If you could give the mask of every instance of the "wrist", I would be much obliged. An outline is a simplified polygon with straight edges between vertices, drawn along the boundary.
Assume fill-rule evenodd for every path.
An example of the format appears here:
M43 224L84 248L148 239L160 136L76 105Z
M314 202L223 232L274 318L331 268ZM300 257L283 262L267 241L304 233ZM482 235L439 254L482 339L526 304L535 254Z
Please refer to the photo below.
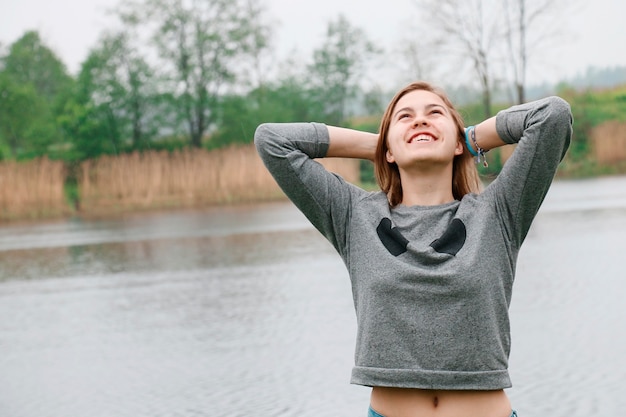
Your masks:
M483 165L486 169L488 166L485 155L488 151L480 147L476 138L476 126L471 126L465 129L465 135L466 145L471 154L475 157L477 163L483 161Z
M472 131L475 131L475 126L470 126L466 128L465 129L465 143L471 155L475 157L479 155L476 152L473 148L470 142L470 136Z

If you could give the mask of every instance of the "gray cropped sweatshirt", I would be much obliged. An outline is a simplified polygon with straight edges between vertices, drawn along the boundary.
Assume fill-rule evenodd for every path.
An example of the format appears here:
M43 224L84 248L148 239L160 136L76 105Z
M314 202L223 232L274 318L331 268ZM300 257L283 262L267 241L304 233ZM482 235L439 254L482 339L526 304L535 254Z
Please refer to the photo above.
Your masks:
M319 231L330 241L342 258L349 272L357 321L357 338L351 382L359 385L452 390L493 390L511 387L508 366L510 347L509 308L518 252L569 144L572 130L572 117L568 103L555 96L498 112L496 119L497 132L506 143L519 143L497 178L479 194L468 194L460 200L437 206L390 206L385 193L366 191L327 171L313 159L325 157L330 143L326 125L315 123L263 124L256 129L255 142L260 156L285 193Z

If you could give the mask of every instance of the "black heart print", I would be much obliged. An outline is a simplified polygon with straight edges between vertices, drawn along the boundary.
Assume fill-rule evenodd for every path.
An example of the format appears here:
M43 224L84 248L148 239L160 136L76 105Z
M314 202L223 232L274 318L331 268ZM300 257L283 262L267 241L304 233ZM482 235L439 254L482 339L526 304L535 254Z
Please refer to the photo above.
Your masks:
M466 228L463 222L459 219L454 218L444 233L440 238L433 241L430 245L437 253L445 253L454 256L463 246L466 240ZM383 244L392 255L398 256L406 252L409 241L394 227L392 227L392 221L388 218L383 218L380 222L376 230L379 237Z

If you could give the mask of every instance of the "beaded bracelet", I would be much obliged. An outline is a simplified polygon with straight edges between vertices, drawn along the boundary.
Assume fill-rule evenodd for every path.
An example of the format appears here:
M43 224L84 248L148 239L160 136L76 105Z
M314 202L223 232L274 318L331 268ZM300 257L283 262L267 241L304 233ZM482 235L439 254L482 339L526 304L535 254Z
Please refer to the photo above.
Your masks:
M470 126L465 129L465 139L466 145L468 149L471 154L472 155L476 157L479 155L475 152L470 144L468 132L471 130L472 130L476 127L472 126Z
M470 152L476 159L476 163L480 163L482 158L484 168L487 168L488 166L485 155L489 150L485 150L478 145L475 135L475 126L471 126L465 129L465 134L466 144ZM475 152L469 142L468 133L469 132L472 141L476 149Z

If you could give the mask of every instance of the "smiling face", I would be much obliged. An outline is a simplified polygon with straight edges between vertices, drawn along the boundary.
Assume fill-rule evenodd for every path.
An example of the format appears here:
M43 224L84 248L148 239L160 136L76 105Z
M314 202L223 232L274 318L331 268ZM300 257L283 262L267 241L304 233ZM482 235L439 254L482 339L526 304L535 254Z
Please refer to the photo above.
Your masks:
M480 192L482 185L472 156L466 148L464 138L464 121L444 91L426 82L417 81L407 85L396 93L389 104L382 118L379 130L380 134L374 158L374 165L377 182L383 192L387 194L391 207L401 203L403 194L400 165L406 169L413 167L420 168L420 164L437 163L449 163L451 159L453 197L460 200L465 194L472 192ZM408 120L419 121L419 117L429 115L428 110L436 110L414 127ZM442 116L437 115L436 106L427 106L432 104L442 105ZM403 109L407 111L406 115L397 113ZM428 136L419 136L420 132ZM460 145L460 150L455 147Z
M415 90L405 94L398 100L390 114L388 129L386 137L387 143L387 148L385 156L387 162L396 164L401 171L426 164L451 164L455 156L463 153L463 144L459 140L458 128L449 108L439 95L426 90Z

